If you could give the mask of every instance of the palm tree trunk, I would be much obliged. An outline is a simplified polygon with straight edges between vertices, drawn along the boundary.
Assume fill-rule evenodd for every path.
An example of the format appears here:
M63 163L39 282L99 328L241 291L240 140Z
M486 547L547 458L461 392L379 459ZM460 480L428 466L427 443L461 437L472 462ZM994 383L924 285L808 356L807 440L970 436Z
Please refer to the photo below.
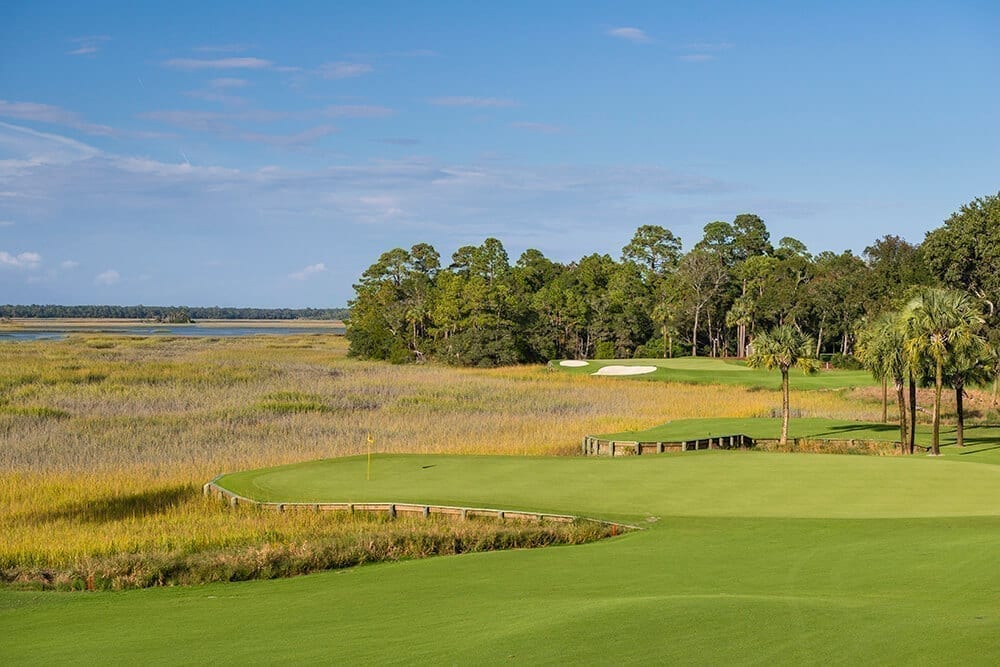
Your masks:
M903 379L900 377L894 379L894 386L896 391L899 414L900 442L901 454L905 454L907 446L907 434L906 411L904 392L904 386Z
M932 423L932 454L936 456L940 454L939 442L940 432L941 402L941 397L943 385L943 372L942 363L939 358L936 363L935 374L935 396Z
M956 424L956 443L958 447L964 447L964 407L963 403L964 395L964 382L958 379L955 384L956 396L957 426Z
M915 439L916 415L917 403L916 399L917 395L915 379L911 373L909 379L909 384L908 388L909 392L909 423L908 442L909 452L912 456L915 450Z
M789 415L790 411L789 406L789 379L788 370L783 368L782 371L782 426L780 444L784 446L787 442L788 433Z
M882 423L887 423L888 420L887 415L887 378L883 376L882 381Z

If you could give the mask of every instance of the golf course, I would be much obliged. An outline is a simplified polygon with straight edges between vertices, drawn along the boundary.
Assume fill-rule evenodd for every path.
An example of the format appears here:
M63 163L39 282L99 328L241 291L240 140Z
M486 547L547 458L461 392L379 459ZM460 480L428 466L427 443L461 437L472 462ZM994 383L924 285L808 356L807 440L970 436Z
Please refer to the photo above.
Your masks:
M643 529L588 545L465 555L377 565L275 581L90 594L3 592L0 624L14 641L3 642L0 657L7 664L69 662L95 655L124 632L130 639L101 660L123 664L176 662L180 644L188 661L253 662L280 654L282 661L381 662L682 662L702 664L813 662L820 654L835 663L994 664L1000 615L997 532L1000 528L1000 461L986 445L938 458L836 456L715 451L626 458L382 455L373 462L372 480L366 480L366 458L358 456L235 473L218 479L219 485L256 500L293 502L386 500L569 513L632 523Z

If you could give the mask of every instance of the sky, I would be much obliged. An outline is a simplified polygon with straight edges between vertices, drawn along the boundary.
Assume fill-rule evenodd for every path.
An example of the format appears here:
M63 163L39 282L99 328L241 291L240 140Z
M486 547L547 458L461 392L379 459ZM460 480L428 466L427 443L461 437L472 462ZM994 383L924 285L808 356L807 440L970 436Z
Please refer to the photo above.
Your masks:
M564 263L597 251L616 257L640 224L663 225L692 247L707 223L750 211L763 217L774 241L789 235L814 251L862 250L887 233L917 242L965 203L1000 189L1000 2L468 2L133 2L9 0L0 4L0 303L116 304L326 307L347 305L360 273L387 249L431 242L446 261L458 247L500 238L513 261L528 247Z

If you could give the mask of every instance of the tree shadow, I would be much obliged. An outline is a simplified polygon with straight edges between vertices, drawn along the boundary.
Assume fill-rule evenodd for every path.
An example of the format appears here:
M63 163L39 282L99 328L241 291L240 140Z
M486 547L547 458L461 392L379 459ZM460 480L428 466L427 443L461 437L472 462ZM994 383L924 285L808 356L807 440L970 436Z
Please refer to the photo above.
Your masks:
M134 494L108 496L72 503L56 509L40 512L31 512L21 515L25 520L37 522L48 522L64 520L92 523L96 523L148 516L164 512L197 496L197 490L189 485L177 485L171 487L156 489Z
M812 435L809 439L821 439L823 435L842 435L854 432L860 433L865 432L891 433L893 432L898 434L900 425L891 423L866 424L862 426L854 425L841 425L828 427L825 432ZM867 438L861 437L856 438L860 440Z

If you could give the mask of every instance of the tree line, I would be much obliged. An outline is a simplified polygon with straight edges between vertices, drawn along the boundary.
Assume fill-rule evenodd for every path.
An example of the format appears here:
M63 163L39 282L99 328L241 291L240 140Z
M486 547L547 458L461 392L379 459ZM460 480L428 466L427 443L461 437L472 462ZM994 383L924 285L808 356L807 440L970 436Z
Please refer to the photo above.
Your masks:
M309 319L322 320L342 320L348 316L348 308L305 308L301 309L237 307L148 306L142 305L125 306L109 305L16 305L0 305L0 318L82 318L137 319L164 321L189 321L195 319L244 319L277 320Z
M740 214L732 222L710 221L689 251L682 252L682 240L662 225L642 225L616 258L598 252L566 264L549 260L539 250L528 249L512 264L501 241L489 237L479 246L461 246L445 264L436 249L425 243L386 251L363 273L355 287L347 330L352 355L401 363L431 359L461 365L491 366L566 358L670 357L675 355L748 357L753 337L783 326L810 340L810 355L850 365L862 326L884 313L903 309L922 289L939 287L963 290L983 311L983 338L997 343L997 300L1000 296L1000 193L969 202L916 245L891 234L876 240L857 256L852 251L811 253L801 241L787 236L773 243L764 221L755 214Z

